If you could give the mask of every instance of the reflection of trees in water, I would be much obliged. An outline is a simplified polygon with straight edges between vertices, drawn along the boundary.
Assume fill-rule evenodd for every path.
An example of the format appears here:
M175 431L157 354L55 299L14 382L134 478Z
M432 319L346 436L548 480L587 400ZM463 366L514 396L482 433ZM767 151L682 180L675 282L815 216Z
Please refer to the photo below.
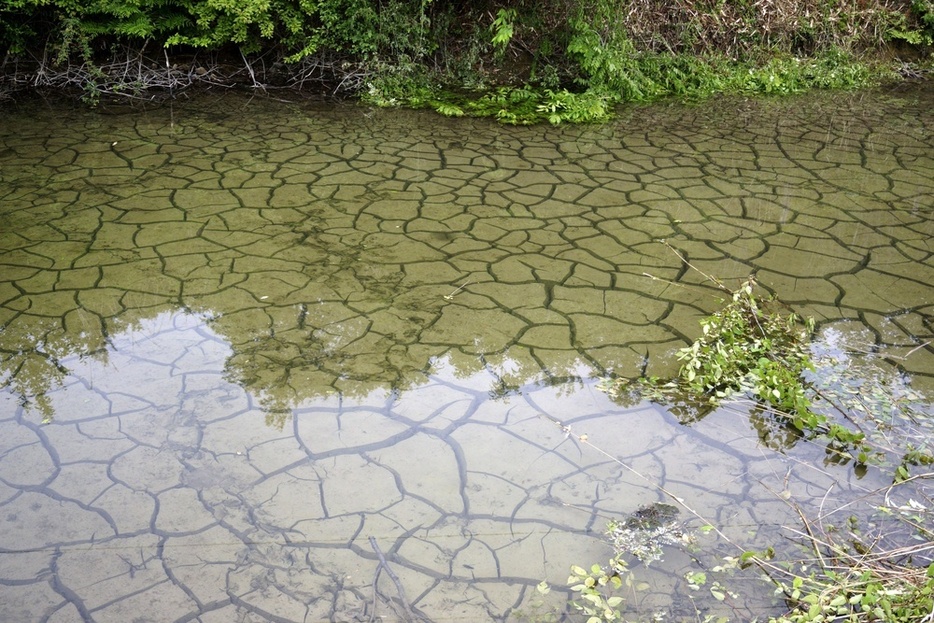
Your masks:
M0 330L0 387L9 387L27 411L36 411L42 418L43 422L51 421L55 411L48 393L63 384L69 372L66 360L74 356L90 359L107 366L109 356L107 333L101 330L98 322L74 322L80 317L100 319L94 315L77 309L70 311L60 319L21 313Z
M436 367L442 366L458 378L467 378L482 372L490 379L489 395L494 399L516 394L527 384L560 385L569 393L593 372L576 351L536 351L515 345L493 353L483 353L481 344L423 343L416 341L421 328L442 313L440 308L416 314L402 310L361 315L349 307L339 313L330 302L328 318L341 320L315 325L312 313L293 305L288 308L268 306L228 313L221 310L180 309L166 302L144 308L128 309L108 318L77 308L66 313L67 319L87 315L88 322L73 322L22 313L9 322L0 335L0 371L5 384L27 409L50 421L55 412L50 395L67 382L71 358L91 358L106 368L114 342L127 342L127 353L132 357L132 342L145 339L146 333L166 330L179 315L195 319L228 343L232 351L224 363L225 380L240 385L257 398L271 424L283 424L294 407L305 401L336 395L361 399L375 392L400 393L426 382ZM379 314L394 313L393 330L384 330ZM168 321L156 321L161 315L168 315Z
M793 115L783 106L757 112L762 131L752 152L747 128L736 136L734 114L696 133L696 110L640 110L638 120L597 128L514 130L478 124L422 128L408 115L365 123L347 110L301 118L306 129L299 139L269 139L277 125L294 131L293 115L274 105L205 125L198 114L169 122L155 114L144 124L104 127L99 117L75 116L65 129L59 119L29 119L29 131L3 136L24 163L10 178L17 194L1 210L0 381L45 418L53 413L48 393L66 381L71 357L91 357L106 364L113 338L163 314L206 314L206 324L232 346L223 371L277 417L304 400L333 395L364 397L375 391L402 392L423 382L441 359L459 376L488 375L490 397L503 399L531 383L562 384L570 392L584 375L667 374L668 355L684 343L709 305L703 295L669 287L686 280L681 264L654 240L675 239L694 264L723 278L742 278L759 269L781 297L794 292L796 306L819 305L822 314L872 318L890 307L907 309L904 335L930 333L930 315L916 305L927 290L929 219L915 210L917 192L928 187L927 169L896 158L881 138L867 161L906 163L896 180L864 168L833 167L830 147L811 170L804 135L824 110L795 103ZM835 118L883 138L892 132L880 120L891 109L870 99L873 128L835 106ZM887 181L909 199L883 201L842 181L865 174L866 189ZM913 120L910 133L898 127L895 156L928 153ZM675 401L670 409L685 424L705 416L704 407ZM132 144L134 168L115 154ZM814 200L828 223L813 224ZM104 129L120 143L97 143ZM867 301L875 290L896 298ZM806 191L800 204L788 188ZM791 161L782 144L797 148ZM758 159L784 163L775 169Z
M406 338L400 343L389 333L380 333L378 324L369 321L365 323L358 317L351 325L366 324L367 332L350 331L353 338L344 340L336 333L326 333L312 327L287 331L276 335L256 336L249 340L231 344L234 352L224 365L227 379L243 386L256 395L267 414L280 414L273 418L278 424L297 405L303 401L335 395L351 398L364 398L377 391L398 394L427 382L430 375L439 367L450 370L454 377L464 379L483 373L489 378L489 397L498 400L521 392L527 384L562 386L562 390L569 393L583 385L583 378L593 374L592 368L583 363L579 352L550 351L547 358L521 346L513 346L496 353L476 353L472 344L467 353L461 344L411 342ZM222 317L212 323L212 327L229 339L241 338L235 327L226 326Z

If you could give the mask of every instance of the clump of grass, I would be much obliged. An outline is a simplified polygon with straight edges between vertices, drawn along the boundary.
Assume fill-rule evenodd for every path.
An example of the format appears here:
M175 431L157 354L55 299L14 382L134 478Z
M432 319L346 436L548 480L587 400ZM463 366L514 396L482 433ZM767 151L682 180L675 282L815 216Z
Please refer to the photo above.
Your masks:
M790 609L782 616L770 618L770 623L799 623L822 622L852 623L875 622L898 623L930 623L934 618L934 506L922 487L934 474L925 474L911 478L913 497L894 503L895 488L907 485L909 480L892 486L883 495L884 502L878 506L878 517L869 524L869 531L864 531L856 517L851 516L840 526L825 525L821 520L811 523L799 509L803 527L791 531L801 539L808 553L805 558L786 565L763 565Z

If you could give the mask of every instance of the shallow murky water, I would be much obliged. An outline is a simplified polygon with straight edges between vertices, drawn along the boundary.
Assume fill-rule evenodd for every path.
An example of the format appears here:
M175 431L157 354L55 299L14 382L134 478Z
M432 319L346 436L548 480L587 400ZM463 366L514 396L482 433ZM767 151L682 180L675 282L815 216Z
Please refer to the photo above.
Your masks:
M934 347L922 345L934 336L934 91L927 85L887 93L839 94L778 102L715 101L698 107L634 108L606 126L510 128L419 113L279 102L229 95L147 112L90 112L44 107L8 111L0 123L0 509L0 598L9 621L432 621L552 620L564 610L567 567L605 561L610 555L602 527L672 493L742 547L766 547L792 513L776 490L805 501L830 490L842 500L886 482L883 475L826 464L821 447L775 441L752 414L724 408L687 427L662 406L615 404L594 387L601 375L673 374L673 352L697 335L697 319L719 307L719 293L700 271L734 285L750 274L798 311L816 317L824 335L846 335L883 354L921 392L934 388ZM689 555L673 549L663 562L635 569L650 588L626 596L630 617L696 620L711 612L742 620L776 611L767 586L739 578L742 595L720 602L690 589L682 574L698 568ZM699 544L710 558L736 552L710 535ZM542 601L533 588L544 579L556 589ZM678 249L699 271L689 270L659 239Z

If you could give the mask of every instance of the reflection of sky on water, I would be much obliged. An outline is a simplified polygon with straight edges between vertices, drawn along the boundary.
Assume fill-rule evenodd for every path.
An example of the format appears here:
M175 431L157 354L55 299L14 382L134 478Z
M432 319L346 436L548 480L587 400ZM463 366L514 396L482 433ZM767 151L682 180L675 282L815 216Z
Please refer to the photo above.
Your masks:
M231 350L198 315L165 312L113 337L107 360L70 358L62 388L48 393L56 418L38 427L19 409L0 421L3 442L0 480L21 494L4 497L4 577L49 570L2 589L6 600L28 616L36 603L99 622L124 619L155 598L169 620L210 613L229 619L247 613L273 620L348 620L368 607L376 558L367 540L371 535L388 555L417 608L435 620L504 620L514 606L530 607L534 586L544 578L560 588L569 565L600 561L608 555L601 533L605 523L665 497L656 487L663 486L738 539L776 529L785 505L769 494L755 494L749 483L775 476L776 465L763 460L755 439L736 417L723 413L688 429L652 405L615 406L578 367L581 379L573 384L528 384L501 396L490 391L499 375L510 374L511 363L465 375L445 356L420 381L401 394L379 389L362 396L308 398L270 427L258 402L241 385L225 381L224 362ZM677 612L689 606L674 600L691 560L672 550L665 564L639 570L653 589L632 599L643 612L662 607ZM807 472L787 486L813 487L821 472ZM625 461L625 469L597 448Z

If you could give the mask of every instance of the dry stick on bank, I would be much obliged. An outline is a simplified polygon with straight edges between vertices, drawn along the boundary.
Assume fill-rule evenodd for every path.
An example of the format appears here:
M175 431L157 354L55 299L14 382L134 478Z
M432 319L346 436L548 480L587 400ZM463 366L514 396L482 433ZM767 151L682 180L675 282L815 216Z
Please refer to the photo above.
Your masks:
M187 89L194 87L228 89L239 84L264 92L277 88L300 89L307 82L318 82L325 85L335 85L334 94L358 90L368 75L365 67L343 63L338 57L314 56L293 64L276 62L268 67L265 56L248 57L241 51L238 66L231 58L224 62L213 53L200 53L189 56L175 63L170 62L167 48L160 54L146 52L145 45L138 49L127 46L113 52L109 58L98 63L80 59L69 59L57 64L51 49L45 48L40 56L5 57L0 66L0 99L4 99L19 91L33 89L50 89L83 94L88 101L104 96L134 101L155 101L174 98Z

